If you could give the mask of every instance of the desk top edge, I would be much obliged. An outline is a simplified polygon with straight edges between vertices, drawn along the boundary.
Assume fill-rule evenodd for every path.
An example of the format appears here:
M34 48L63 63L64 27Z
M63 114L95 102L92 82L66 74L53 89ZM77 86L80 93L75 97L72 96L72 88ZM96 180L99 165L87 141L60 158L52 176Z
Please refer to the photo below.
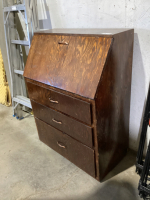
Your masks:
M73 35L91 35L105 37L112 37L116 34L117 34L127 31L133 30L135 29L119 28L106 28L102 29L55 29L43 30L35 32L35 34L47 34L68 35L66 34Z

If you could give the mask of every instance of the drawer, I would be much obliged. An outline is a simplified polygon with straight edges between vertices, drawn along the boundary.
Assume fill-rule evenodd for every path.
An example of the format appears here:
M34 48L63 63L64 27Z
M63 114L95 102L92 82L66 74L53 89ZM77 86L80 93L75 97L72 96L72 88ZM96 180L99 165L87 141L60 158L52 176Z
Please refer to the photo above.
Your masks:
M93 147L92 134L92 128L76 120L65 115L50 108L48 108L42 105L37 103L32 100L33 101L31 101L34 114L34 116L51 125L64 132L81 142L92 148Z
M36 123L40 140L57 152L69 160L73 163L92 176L95 177L95 169L94 154L94 150L93 150L77 141L66 134L65 134L60 131L36 118L35 119Z
M45 88L29 82L27 80L27 84L29 96L31 100L35 100L37 102L41 104L58 110L79 120L86 123L87 124L91 124L91 112L90 107L91 109L90 103L86 102L81 100L55 91L50 89L47 89Z

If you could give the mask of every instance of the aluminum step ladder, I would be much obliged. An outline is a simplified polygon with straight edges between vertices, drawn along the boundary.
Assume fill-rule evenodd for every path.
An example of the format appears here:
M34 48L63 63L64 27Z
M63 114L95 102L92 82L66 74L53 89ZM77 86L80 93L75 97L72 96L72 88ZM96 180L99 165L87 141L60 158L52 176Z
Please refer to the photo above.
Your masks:
M39 30L39 25L37 11L37 0L15 0L8 3L8 0L3 0L3 10L4 28L6 44L7 53L9 70L10 74L11 92L12 101L13 109L13 116L16 116L17 119L22 119L23 117L23 108L25 109L32 108L31 103L29 99L27 94L26 87L23 76L24 69L23 52L22 46L23 46L27 57L31 43L32 38L35 31ZM13 25L13 21L16 21L15 17L18 12L17 16L19 20L20 18L20 22L24 31L24 36L25 34L24 40L20 40L20 39L17 28L15 22ZM6 3L10 4L12 5L6 5Z

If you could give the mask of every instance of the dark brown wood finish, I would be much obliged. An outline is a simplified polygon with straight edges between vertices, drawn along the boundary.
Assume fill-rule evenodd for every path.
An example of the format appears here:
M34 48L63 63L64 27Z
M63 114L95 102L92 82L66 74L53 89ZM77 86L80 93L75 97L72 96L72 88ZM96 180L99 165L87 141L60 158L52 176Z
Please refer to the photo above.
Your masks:
M64 133L47 124L36 118L35 119L36 123L40 140L50 147L69 160L85 171L92 176L95 177L95 169L94 154L94 150L93 150L77 141L74 139L73 139Z
M58 88L53 87L40 82L35 81L27 78L25 78L26 83L27 85L27 82L34 84L47 89L53 90L60 93L64 94L68 96L82 100L91 104L92 103L95 101L92 99L87 98L73 93L63 90L62 90Z
M43 35L35 35L33 39L30 54L29 54L24 74L25 77L38 81L51 86L89 98L94 99L97 87L110 47L112 43L112 38L94 37L70 36L48 35ZM58 43L62 41L62 45ZM31 71L34 70L34 73Z
M99 28L92 29L88 29L84 28L80 29L81 28L78 28L74 29L58 29L42 30L37 32L37 33L35 31L35 34L46 34L51 35L51 34L56 35L56 34L59 35L70 35L68 36L72 35L81 36L79 35L84 36L92 36L97 37L95 36L106 37L112 37L112 39L114 35L117 34L131 30L132 29L122 28L109 28L97 29Z
M30 98L31 98L34 112L36 117L48 123L54 127L42 124L37 126L44 139L45 143L49 145L48 130L55 135L57 131L82 145L91 150L93 154L94 164L95 169L93 175L97 180L102 181L107 174L125 155L128 147L129 133L129 119L130 99L132 66L133 44L133 37L134 33L133 29L111 29L73 30L68 30L55 30L45 31L36 33L31 46L24 75L26 80ZM50 93L53 101L59 101L59 105L50 104L47 101ZM59 122L63 122L64 126L60 128L59 124L51 121L52 118ZM80 167L80 160L75 162L70 159L68 159ZM75 151L82 150L77 145ZM43 127L46 127L44 134L42 134ZM70 155L74 157L74 153L71 151ZM81 168L91 175L89 171ZM85 151L79 153L83 155ZM82 144L86 144L89 148Z
M95 177L98 181L100 180L99 171L99 158L97 138L97 133L96 126L97 122L96 118L95 105L95 101L91 99L88 99L84 97L80 96L76 94L71 93L63 90L57 89L59 88L52 87L48 85L42 84L44 83L39 82L29 79L25 78L26 82L30 82L34 84L41 86L39 87L44 87L48 89L52 89L58 92L62 92L63 94L72 96L90 103L91 104L92 112L91 111L93 118L93 126L92 124L93 130L93 141L95 152L94 151L95 155L96 172L96 177Z
M93 141L92 132L92 128L78 121L73 119L68 116L61 113L52 109L48 108L33 101L31 101L34 114L35 117L38 118L54 127L66 133L79 141L92 148L93 148Z
M30 99L31 99L42 104L47 106L58 110L75 118L87 124L91 124L91 110L90 103L86 102L83 101L76 98L70 97L72 96L65 95L62 93L57 92L53 90L44 88L37 85L33 84L29 82L25 82L27 83L28 91Z
M128 148L129 138L129 123L130 101L131 85L132 67L133 45L134 30L129 30L131 31L121 33L114 36L114 41L113 46L111 51L106 65L103 71L99 85L97 91L95 101L96 107L97 129L98 144L99 158L99 162L100 180L102 180L115 165L124 157L126 153Z

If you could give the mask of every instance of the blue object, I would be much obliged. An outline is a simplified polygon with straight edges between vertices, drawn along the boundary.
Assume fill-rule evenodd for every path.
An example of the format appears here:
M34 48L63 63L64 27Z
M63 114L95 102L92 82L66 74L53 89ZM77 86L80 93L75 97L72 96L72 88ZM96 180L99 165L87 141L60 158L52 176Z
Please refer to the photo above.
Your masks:
M21 118L18 119L20 120L25 119L23 118L25 117L21 117Z

